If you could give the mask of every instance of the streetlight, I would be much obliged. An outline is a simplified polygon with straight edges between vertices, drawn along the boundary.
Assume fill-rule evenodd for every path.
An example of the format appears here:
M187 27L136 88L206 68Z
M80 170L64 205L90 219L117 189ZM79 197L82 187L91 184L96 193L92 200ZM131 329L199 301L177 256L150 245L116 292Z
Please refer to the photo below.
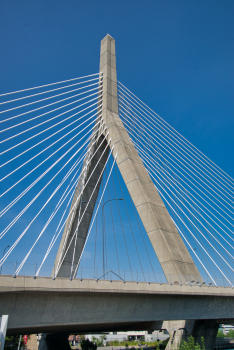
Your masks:
M102 209L102 229L103 245L103 270L104 280L105 278L105 267L104 250L104 224L103 224L104 222L103 217L104 211L104 207L108 202L112 201L125 200L122 198L114 198L116 199L111 199L107 200L103 205L101 202L97 201L89 201L90 204L90 202L99 203L97 204L101 205ZM82 201L82 203L87 203L87 201Z
M9 246L10 248L10 245L8 245L8 247L7 245L3 251L3 256L4 258L5 251ZM2 272L2 264L1 266L0 275Z

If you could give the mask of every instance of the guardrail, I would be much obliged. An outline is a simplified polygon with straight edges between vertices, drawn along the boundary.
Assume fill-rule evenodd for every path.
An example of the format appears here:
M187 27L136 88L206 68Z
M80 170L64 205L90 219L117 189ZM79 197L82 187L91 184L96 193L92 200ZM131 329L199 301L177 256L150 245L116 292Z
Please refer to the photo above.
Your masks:
M79 267L76 277L81 280L86 279L103 280L107 280L111 281L118 280L123 282L128 281L139 283L140 282L164 284L164 283L168 283L172 285L194 285L203 286L201 285L212 286L233 287L234 283L234 280L230 280L231 283L221 277L212 279L207 275L200 276L192 275L181 275L169 274L169 279L168 281L163 273L155 273L147 271L121 270L110 268L103 272L103 268L92 268L80 266ZM18 266L17 261L13 262L5 262L0 270L0 274L5 275L12 275L14 278ZM27 264L24 265L19 274L19 275L36 277L35 276L39 266L37 263L33 264ZM47 277L56 278L55 272L56 270L56 265L43 265L39 274L40 277Z

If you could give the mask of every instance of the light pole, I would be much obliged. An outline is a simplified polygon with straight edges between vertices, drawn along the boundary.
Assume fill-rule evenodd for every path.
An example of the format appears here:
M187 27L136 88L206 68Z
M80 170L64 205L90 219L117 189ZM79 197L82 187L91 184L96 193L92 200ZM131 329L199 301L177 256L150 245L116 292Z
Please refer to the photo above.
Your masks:
M114 198L116 199L111 199L107 200L103 205L101 202L97 201L88 201L90 202L99 203L97 204L101 205L102 209L102 230L103 246L103 270L104 280L105 278L105 267L104 250L104 245L105 247L104 240L104 214L103 216L104 212L104 207L108 202L112 201L125 200L122 198ZM82 203L87 203L87 201L82 201Z
M7 245L3 251L3 256L4 258L5 251L9 246L10 248L10 245L8 245L8 247ZM0 275L2 272L2 264L1 266Z

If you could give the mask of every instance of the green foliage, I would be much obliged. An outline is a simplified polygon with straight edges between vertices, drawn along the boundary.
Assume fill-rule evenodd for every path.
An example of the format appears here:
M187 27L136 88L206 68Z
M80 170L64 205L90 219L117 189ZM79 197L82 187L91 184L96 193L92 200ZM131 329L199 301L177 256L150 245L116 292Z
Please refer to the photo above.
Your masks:
M106 346L124 346L129 350L140 349L141 346L141 350L142 349L146 346L155 348L156 350L159 349L165 349L166 346L168 342L169 338L161 342L155 341L157 340L150 342L136 340L128 341L122 341L116 340L108 341L106 344ZM140 343L140 346L139 345Z
M193 336L190 336L188 339L188 341L182 341L180 345L178 346L178 350L205 350L205 341L203 337L201 337L201 345L197 343L195 343L195 340Z
M234 330L232 329L231 328L227 334L227 337L232 338L234 338Z
M97 349L97 345L93 342L88 339L84 340L82 340L81 343L81 349L84 350L95 350Z
M112 340L114 341L109 341L108 344L110 346L116 346L120 345L120 344L119 340Z
M104 345L104 340L106 340L106 336L105 335L102 335L101 337L100 335L100 339L93 336L92 339L92 340L97 346L98 347L103 347Z
M170 337L166 338L168 339L163 340L160 344L160 348L161 348L165 349L170 339Z
M225 337L224 333L222 331L218 330L217 335L216 337L223 338Z
M18 348L18 344L19 342L20 336L6 336L5 340L5 344L4 349L7 350L14 350ZM24 345L23 344L23 336L21 339L21 344L20 346Z

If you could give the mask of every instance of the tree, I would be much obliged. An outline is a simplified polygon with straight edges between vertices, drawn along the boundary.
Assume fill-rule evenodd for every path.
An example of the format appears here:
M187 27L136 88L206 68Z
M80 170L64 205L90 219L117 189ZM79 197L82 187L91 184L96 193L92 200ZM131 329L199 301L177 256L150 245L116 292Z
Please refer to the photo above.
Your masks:
M88 339L84 340L82 340L81 345L81 349L84 350L95 350L97 349L97 345L93 342Z
M234 338L234 329L230 329L228 333L227 332L227 337L232 338Z
M224 333L220 330L218 330L217 335L216 337L220 338L224 338L225 337Z
M18 344L19 342L20 336L6 336L5 341L4 349L7 350L14 350L18 348ZM20 348L23 344L23 336L21 339L21 343Z
M178 347L178 350L205 350L205 341L203 337L201 337L201 345L197 343L195 343L195 340L193 336L190 336L188 339L188 341L184 341L184 339Z

